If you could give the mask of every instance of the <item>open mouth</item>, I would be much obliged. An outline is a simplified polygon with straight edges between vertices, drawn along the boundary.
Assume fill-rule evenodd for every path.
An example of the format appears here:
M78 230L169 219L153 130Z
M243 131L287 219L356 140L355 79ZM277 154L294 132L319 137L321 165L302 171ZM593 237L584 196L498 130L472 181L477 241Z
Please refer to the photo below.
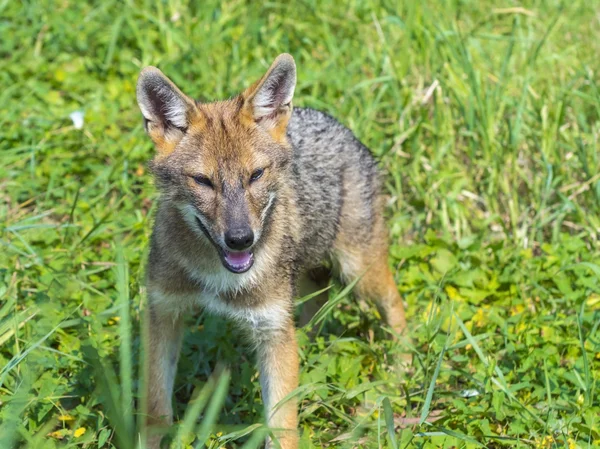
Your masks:
M234 273L242 273L248 271L252 266L254 262L254 257L252 251L246 251L234 252L227 250L221 249L222 257L222 261L224 266L230 271Z
M228 270L234 273L239 274L246 272L252 267L254 260L253 252L249 250L243 251L232 251L224 249L213 240L208 231L198 217L195 218L200 228L208 239L216 248L220 256L223 266Z

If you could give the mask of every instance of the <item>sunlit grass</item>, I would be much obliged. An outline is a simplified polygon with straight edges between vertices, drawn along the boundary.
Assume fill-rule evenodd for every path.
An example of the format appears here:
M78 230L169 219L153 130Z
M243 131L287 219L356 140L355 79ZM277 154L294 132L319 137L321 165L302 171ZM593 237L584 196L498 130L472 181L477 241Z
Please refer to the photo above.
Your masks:
M292 52L299 68L295 104L324 109L350 127L374 152L386 174L392 266L406 302L412 337L412 366L402 374L394 368L401 348L389 340L372 303L359 304L338 284L330 290L330 302L298 336L302 365L300 397L302 447L426 448L457 447L589 448L599 445L600 297L600 181L598 137L600 126L598 7L595 2L550 0L500 4L489 1L435 2L189 2L173 0L166 2L5 2L0 4L0 186L0 447L56 448L67 447L132 449L141 445L144 399L137 396L145 376L139 369L144 298L144 269L156 195L146 165L153 153L135 101L135 79L143 65L157 65L190 95L207 100L233 96L262 74L277 53ZM257 447L265 436L260 391L252 354L232 323L203 315L189 318L175 391L176 423L167 436L176 447ZM84 111L84 126L77 130L69 116L74 111Z

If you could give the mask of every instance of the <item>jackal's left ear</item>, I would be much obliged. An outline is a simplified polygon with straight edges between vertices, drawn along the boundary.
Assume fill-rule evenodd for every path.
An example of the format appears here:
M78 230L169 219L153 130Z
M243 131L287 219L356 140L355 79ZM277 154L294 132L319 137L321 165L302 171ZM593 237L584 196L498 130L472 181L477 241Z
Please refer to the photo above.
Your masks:
M275 60L265 75L256 83L244 92L245 107L256 123L268 130L273 136L284 134L292 109L292 100L296 83L296 69L293 57L288 54L280 54Z
M146 67L139 75L136 92L138 104L145 120L146 130L154 142L160 156L165 156L171 153L182 138L190 124L193 115L198 112L194 101L188 97L156 67Z

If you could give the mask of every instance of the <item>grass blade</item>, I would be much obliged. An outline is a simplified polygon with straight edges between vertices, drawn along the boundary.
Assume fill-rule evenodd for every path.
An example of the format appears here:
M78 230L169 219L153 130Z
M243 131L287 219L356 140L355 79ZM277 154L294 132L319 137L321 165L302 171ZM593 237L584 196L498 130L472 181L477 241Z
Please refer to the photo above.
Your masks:
M129 281L128 265L125 259L122 246L118 244L117 253L117 283L119 315L120 357L121 403L120 409L124 427L126 432L131 435L134 435L133 405L133 375L131 345L131 331Z
M396 440L394 420L394 416L393 412L389 398L385 397L382 402L384 410L386 425L391 446L394 449L398 449L398 445Z
M198 442L195 447L195 449L199 449L205 446L205 442L209 436L218 417L226 397L229 385L230 375L229 370L226 369L217 374L217 378L215 390L207 409L204 417L196 432Z
M446 347L445 344L441 351L428 389L423 407L420 418L419 424L423 424L426 420L429 414L434 391L436 382L440 372L440 370L444 355L446 351Z

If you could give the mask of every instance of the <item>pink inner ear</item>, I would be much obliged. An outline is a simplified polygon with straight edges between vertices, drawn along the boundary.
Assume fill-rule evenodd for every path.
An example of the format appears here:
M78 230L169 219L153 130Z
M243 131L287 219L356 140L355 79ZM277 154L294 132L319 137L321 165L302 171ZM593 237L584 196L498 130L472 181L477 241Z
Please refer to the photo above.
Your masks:
M279 68L275 68L269 75L268 78L259 89L255 96L253 101L255 119L259 122L265 119L274 119L278 114L280 109L291 101L291 97L293 96L295 75L293 71Z
M286 93L285 79L282 77L277 77L271 81L271 79L269 84L268 89L271 93L272 104L270 105L273 107L279 108L282 104L285 99Z

